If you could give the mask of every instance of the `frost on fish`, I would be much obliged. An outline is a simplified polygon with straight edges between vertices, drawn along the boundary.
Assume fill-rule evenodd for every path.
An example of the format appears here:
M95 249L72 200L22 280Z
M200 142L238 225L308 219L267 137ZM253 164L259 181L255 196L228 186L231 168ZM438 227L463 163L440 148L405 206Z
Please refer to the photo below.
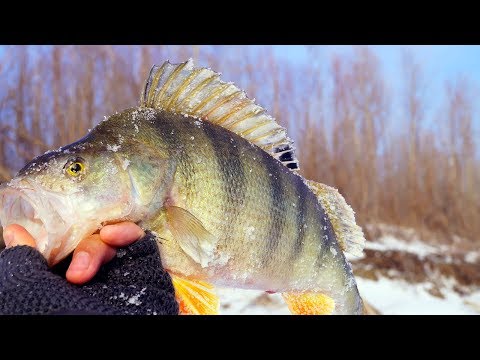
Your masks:
M122 169L125 170L127 169L130 163L130 160L126 159L125 158L122 162Z
M107 150L114 152L117 152L121 147L122 146L118 144L112 145L108 144L110 145L107 145Z

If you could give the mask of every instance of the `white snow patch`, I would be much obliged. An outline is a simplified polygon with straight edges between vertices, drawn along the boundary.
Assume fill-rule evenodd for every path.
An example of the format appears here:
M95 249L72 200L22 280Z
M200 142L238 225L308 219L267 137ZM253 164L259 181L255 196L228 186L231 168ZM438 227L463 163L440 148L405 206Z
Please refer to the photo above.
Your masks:
M121 148L121 145L109 145L111 144L107 145L107 150L111 151L116 152Z
M130 163L130 161L128 159L124 159L122 163L122 166L123 170L126 170L128 167Z
M334 255L332 256L336 256L337 255L337 251L334 249L336 248L330 247L330 252Z
M230 256L230 255L225 252L224 252L217 254L215 259L212 261L212 265L221 266L223 266L227 264L231 257Z
M246 239L251 240L255 240L255 236L254 231L255 233L255 227L251 226L249 226L245 228L245 235Z
M130 304L138 306L142 304L143 303L139 300L140 296L144 295L147 288L145 286L139 293L129 298L128 297L127 303Z
M480 262L480 253L478 252L471 251L467 253L464 258L466 262L472 263L476 263Z
M459 285L454 278L447 278L435 272L430 275L435 279L443 298L432 295L428 290L432 289L434 284L429 282L421 283L410 283L400 279L381 278L377 281L363 278L356 276L357 285L362 298L385 315L398 314L480 314L480 289L471 289L470 295L461 295L453 289ZM220 314L291 314L281 294L267 294L263 291L225 288L219 288L218 293L220 300ZM382 236L375 242L367 241L366 249L382 251L393 250L415 254L421 258L431 255L442 255L448 261L449 256L452 252L452 248L446 245L435 245L424 243L412 235L412 240L408 241L397 238L391 235ZM464 254L465 262L476 263L480 262L480 251L471 251ZM390 276L403 276L391 268ZM360 257L350 256L347 252L347 258L354 260ZM246 235L250 231L246 228Z
M480 290L465 296L459 295L446 284L441 289L444 298L436 297L428 292L432 285L431 283L411 284L402 280L381 278L377 281L356 277L357 283L361 296L383 314L388 315L427 314L455 314L464 315L480 314ZM226 288L217 289L220 300L220 314L230 315L235 314L243 314L247 315L254 314L291 314L281 294L267 294L262 291ZM259 297L263 297L264 301L259 301Z
M401 240L392 236L383 236L375 242L367 241L365 247L366 249L382 251L394 250L398 251L402 251L415 254L422 258L428 255L435 254L440 254L448 249L444 246L435 246L429 245L423 242L417 241L408 241Z
M430 283L411 284L401 280L394 280L385 278L381 278L377 281L357 277L357 284L362 297L376 308L383 314L472 314L480 314L480 291L469 296L463 297L451 290L442 288L442 293L446 298L440 298L432 295L427 291L431 285ZM475 311L475 305L479 307Z
M431 295L427 290L431 287L430 283L411 284L404 281L381 278L377 281L356 277L357 283L361 296L384 315L429 314L463 314L467 315L480 314L480 290L467 296L461 296L452 290L442 288L442 293L446 298L441 298ZM291 314L280 293L268 294L262 291L226 288L218 288L217 292L220 299L220 314L227 315L239 314L248 315L286 315ZM267 300L266 304L259 300L260 296Z
M290 312L285 302L280 294L267 294L263 291L226 288L218 288L217 291L220 301L220 308L219 313L223 315L232 315L236 314L251 315L272 315L276 314L281 315L288 315ZM265 305L254 304L256 300L265 293L268 299L272 301Z

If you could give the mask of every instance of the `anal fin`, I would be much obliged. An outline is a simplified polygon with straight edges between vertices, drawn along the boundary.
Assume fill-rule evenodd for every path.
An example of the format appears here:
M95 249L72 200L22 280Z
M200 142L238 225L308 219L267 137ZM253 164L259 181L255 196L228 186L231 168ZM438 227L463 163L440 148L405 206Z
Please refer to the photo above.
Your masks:
M283 293L282 295L288 306L292 314L303 315L331 315L335 307L335 303L334 300L326 295L319 293Z
M219 304L219 300L214 290L213 285L203 281L186 279L170 273L172 280L177 301L179 303L180 313L186 315L214 315L218 314Z

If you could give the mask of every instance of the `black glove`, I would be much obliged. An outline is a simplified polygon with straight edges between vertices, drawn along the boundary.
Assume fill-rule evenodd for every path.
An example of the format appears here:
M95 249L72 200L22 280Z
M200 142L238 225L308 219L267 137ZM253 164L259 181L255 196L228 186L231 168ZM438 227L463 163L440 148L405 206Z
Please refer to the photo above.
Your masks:
M53 271L48 268L45 258L34 248L27 246L17 246L6 249L0 254L0 314L101 314L168 315L178 314L179 310L170 276L162 267L157 245L153 236L149 232L145 237L125 248L119 249L115 258L103 266L94 278L85 285L79 286L68 283L64 276L69 262L64 262Z

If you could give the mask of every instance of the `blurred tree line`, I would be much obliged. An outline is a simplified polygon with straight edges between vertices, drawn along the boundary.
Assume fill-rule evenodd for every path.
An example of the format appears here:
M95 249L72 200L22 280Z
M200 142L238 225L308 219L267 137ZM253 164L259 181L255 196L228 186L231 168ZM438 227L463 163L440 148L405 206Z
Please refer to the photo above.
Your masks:
M357 47L353 54L327 58L322 55L322 47L308 47L311 64L294 64L277 57L272 47L263 46L14 46L4 47L0 55L0 182L8 180L30 159L48 150L77 140L105 116L138 104L140 91L151 66L167 60L179 62L191 57L199 64L223 73L224 80L233 81L273 115L289 130L289 135L295 140L302 173L305 177L337 187L354 209L360 224L384 223L411 227L431 232L445 240L451 240L454 234L475 241L480 231L480 195L476 188L480 182L479 144L474 135L473 122L478 115L473 105L473 85L463 78L445 85L445 100L438 109L434 109L432 121L428 124L426 93L429 83L421 68L410 53L404 52L400 71L405 84L402 93L391 93L377 57L369 47ZM328 62L328 71L322 71L321 62Z

